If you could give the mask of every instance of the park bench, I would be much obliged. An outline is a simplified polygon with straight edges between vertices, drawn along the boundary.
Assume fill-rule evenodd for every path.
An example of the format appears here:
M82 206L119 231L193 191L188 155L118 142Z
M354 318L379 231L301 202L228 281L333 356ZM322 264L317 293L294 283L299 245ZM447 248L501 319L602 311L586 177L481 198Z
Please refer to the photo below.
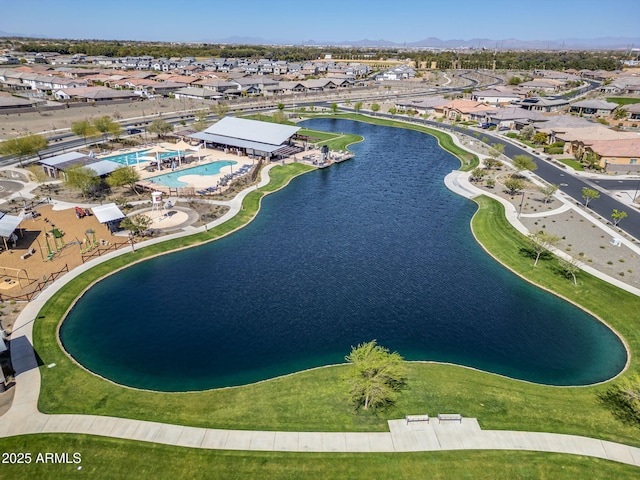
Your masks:
M25 253L26 254L21 255L21 259L25 260L27 258L36 253L36 250L33 248L31 249Z
M443 421L457 421L461 423L462 421L462 415L460 414L438 414L438 417L439 423Z
M422 415L407 415L405 416L406 422L407 424L411 422L416 422L420 421L429 422L429 416L426 414Z

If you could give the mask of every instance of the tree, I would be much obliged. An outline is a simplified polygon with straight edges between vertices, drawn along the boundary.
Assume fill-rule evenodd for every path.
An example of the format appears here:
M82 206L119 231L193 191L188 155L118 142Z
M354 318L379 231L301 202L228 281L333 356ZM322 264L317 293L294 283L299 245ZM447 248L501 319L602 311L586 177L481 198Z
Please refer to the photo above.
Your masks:
M511 176L504 181L504 185L507 189L507 192L512 195L516 194L518 192L524 188L524 182L522 179Z
M278 111L279 110L284 110L285 106L284 104L280 102L280 103L277 104Z
M356 409L362 408L366 410L370 408L374 410L392 405L396 401L398 393L406 386L406 367L402 357L396 352L390 353L388 349L378 345L373 341L361 344L356 347L352 347L351 353L344 359L351 364L347 376L351 397Z
M521 131L521 137L525 140L530 140L532 139L534 134L535 134L535 130L533 126L529 125L526 125Z
M600 156L596 153L592 151L587 151L589 152L584 153L582 157L582 161L586 166L588 168L593 168L600 167Z
M510 77L508 81L508 85L511 85L516 86L523 82L521 78L517 76L512 76L514 77Z
M517 155L512 158L512 163L518 173L524 170L533 171L537 170L537 166L535 162L530 156L526 155Z
M131 231L135 236L145 231L150 227L153 222L151 218L146 215L142 214L138 214L131 217L126 217L121 221L120 225L123 229Z
M131 166L123 166L118 168L110 174L106 180L106 183L112 188L124 186L129 186L137 195L136 184L140 179L140 176L137 170Z
M174 126L161 119L154 119L147 129L148 132L157 134L158 138L162 138L167 134L173 131Z
M109 116L103 116L96 119L92 122L96 130L101 133L104 139L106 139L107 135L112 134L112 135L122 131L117 123L112 120Z
M280 110L276 110L272 115L272 119L274 123L278 123L281 124L287 122L287 118L285 113Z
M33 177L34 177L35 181L41 184L45 182L47 179L47 174L46 174L41 166L34 164L33 164L26 168Z
M614 111L613 118L616 120L621 120L626 118L628 113L626 109L622 108L618 108Z
M640 376L637 372L625 378L599 395L600 401L605 405L610 408L614 416L625 423L636 425L640 425Z
M588 205L591 200L598 199L600 196L600 194L597 190L586 187L585 186L582 190L581 194L582 198L585 200L585 207L588 207Z
M555 235L541 231L529 235L530 245L536 257L534 264L534 268L536 266L542 254L558 244L561 238Z
M476 168L471 172L471 176L470 180L473 181L481 181L482 179L487 173L484 169L480 168Z
M21 137L8 139L0 142L0 154L3 155L16 157L19 161L21 168L23 165L23 160L36 155L41 150L47 147L48 141L43 136L36 134L32 134Z
M71 131L77 136L84 138L85 142L85 146L87 143L87 138L93 137L97 137L99 133L96 127L87 120L80 120L72 123L71 127Z
M207 128L208 124L207 117L207 110L200 110L195 113L195 119L191 126L197 131L202 131Z
M491 149L490 154L492 157L497 159L500 155L504 154L505 150L505 145L501 143L494 143L491 145L492 151Z
M540 187L539 190L543 195L544 197L545 203L548 203L557 191L559 187L557 187L559 186L554 184L550 184L544 187Z
M543 144L547 142L548 136L545 132L538 132L534 134L532 138L533 142L539 145Z
M616 209L614 209L611 216L614 221L614 226L617 226L619 222L623 219L627 217L627 212L625 211L619 211Z
M333 103L329 106L333 114L337 113L338 109L338 105L335 103Z
M376 103L373 103L371 106L371 110L375 113L377 113L380 109L380 105Z
M363 104L360 100L353 105L353 107L355 112L359 112L363 105Z
M392 115L396 115L397 111L398 110L394 107L390 107L392 108L389 108L388 112Z
M567 278L572 278L574 285L578 285L577 284L576 274L580 271L580 267L579 267L577 262L574 258L567 259L559 258L559 265L561 273Z
M100 183L100 178L97 176L95 171L87 167L80 165L76 165L64 170L65 178L64 182L69 188L80 191L83 197L85 197L95 189Z
M225 116L228 112L229 110L229 106L224 102L220 102L218 103L217 103L211 107L212 111L219 117L221 118Z

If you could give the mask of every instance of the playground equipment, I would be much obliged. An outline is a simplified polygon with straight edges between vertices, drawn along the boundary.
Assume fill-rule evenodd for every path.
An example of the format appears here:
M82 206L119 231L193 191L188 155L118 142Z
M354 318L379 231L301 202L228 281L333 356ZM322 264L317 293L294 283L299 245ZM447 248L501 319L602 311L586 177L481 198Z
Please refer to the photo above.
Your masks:
M75 213L77 218L80 219L86 217L84 216L89 216L91 215L90 210L75 206Z

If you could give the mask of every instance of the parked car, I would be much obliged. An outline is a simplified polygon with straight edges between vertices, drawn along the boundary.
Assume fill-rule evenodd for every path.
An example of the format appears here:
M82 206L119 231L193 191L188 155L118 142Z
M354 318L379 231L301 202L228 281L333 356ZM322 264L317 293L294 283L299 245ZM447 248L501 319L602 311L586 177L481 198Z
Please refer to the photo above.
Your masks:
M137 128L127 128L126 130L127 134L131 135L136 134L142 133L142 130Z
M480 124L479 127L483 129L488 129L492 127L496 127L497 125L494 123L485 122Z

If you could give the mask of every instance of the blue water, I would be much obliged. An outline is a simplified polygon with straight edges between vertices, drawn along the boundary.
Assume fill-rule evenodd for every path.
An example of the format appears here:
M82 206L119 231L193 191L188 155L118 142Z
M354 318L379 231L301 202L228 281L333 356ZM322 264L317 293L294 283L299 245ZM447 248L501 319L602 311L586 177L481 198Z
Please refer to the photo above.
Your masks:
M100 160L107 160L111 161L125 165L136 165L137 161L137 157L140 158L145 157L147 150L143 151L138 151L137 156L135 152L133 153L123 154L101 158ZM157 154L162 159L173 157L176 157L178 153L177 151L173 152L168 152ZM155 158L155 154L152 156Z
M189 184L178 180L178 178L187 175L193 175L210 176L219 174L221 169L226 166L238 164L238 162L231 160L224 161L219 161L182 170L164 174L148 178L156 183L164 186L177 188L186 186Z
M167 255L132 266L94 285L78 302L61 327L61 340L69 353L89 369L122 384L164 391L196 390L247 383L316 366L342 362L351 346L374 339L410 360L435 360L466 365L526 380L557 385L586 384L610 378L623 368L627 357L621 341L608 328L579 309L519 279L490 258L475 242L468 226L476 205L446 190L442 178L460 163L440 148L432 137L416 132L341 120L317 119L305 124L315 129L361 134L367 141L350 147L356 154L355 159L295 178L288 187L265 198L259 216L242 230L210 244Z

